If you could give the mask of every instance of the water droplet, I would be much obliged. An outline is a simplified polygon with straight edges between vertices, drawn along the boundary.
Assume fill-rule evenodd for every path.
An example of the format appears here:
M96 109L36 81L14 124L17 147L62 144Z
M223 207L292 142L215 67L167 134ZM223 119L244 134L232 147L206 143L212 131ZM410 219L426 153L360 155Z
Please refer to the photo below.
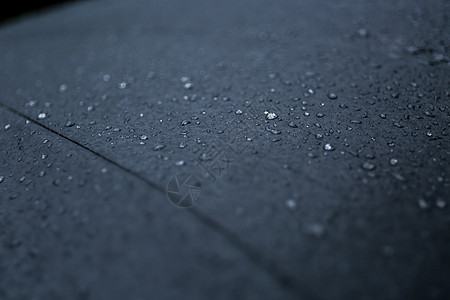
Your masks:
M47 116L47 114L45 113L41 113L37 115L39 116L37 118L41 120L46 118Z
M121 89L125 89L127 87L127 83L126 82L122 82L118 84L118 88Z
M277 142L281 141L281 137L275 137L277 138L274 138L270 141L274 142Z
M241 115L243 113L242 110L238 109L239 110L236 110L235 114L237 115Z
M178 160L180 161L176 161L175 164L177 166L181 166L186 165L186 162L182 160Z
M288 125L289 126L293 128L297 128L298 126L293 122L289 122Z
M25 106L30 107L34 107L37 103L37 101L35 100L32 100L28 101L25 105Z
M190 78L186 76L184 76L180 78L180 82L183 83L184 83L190 80Z
M76 124L71 121L67 121L65 124L65 127L71 127L75 125Z
M185 83L183 87L185 88L183 89L192 89L193 87L193 83L189 82L188 82L186 83Z
M202 153L199 157L200 160L205 161L213 159L206 153Z
M191 123L189 120L184 120L181 122L181 126L185 126Z
M11 127L11 124L6 124L8 125L5 125L4 129L7 130Z
M282 133L280 132L282 131L275 129L271 128L267 126L265 129L273 134L277 135Z
M108 82L110 79L110 75L106 74L103 76L103 80L106 82Z
M146 135L141 135L140 138L142 140L147 140L148 138L148 136Z
M291 210L295 210L297 208L297 204L295 200L293 199L288 199L287 201L286 199L286 204L287 208L289 208Z
M187 144L182 142L182 143L179 144L179 148L183 149L187 147Z
M335 147L329 143L328 143L324 145L323 148L325 151L331 151L335 150Z
M0 183L3 183L5 178L4 176L0 176Z
M401 181L405 181L405 179L401 174L397 173L392 173L392 176L398 180Z
M363 163L361 167L366 170L369 170L370 171L375 169L376 167L376 165L368 161L367 161Z
M386 119L386 115L383 113L382 113L378 116L382 119Z
M436 206L441 209L445 208L447 204L445 200L438 198L436 201Z
M419 47L413 46L409 46L404 50L406 50L408 54L410 54L415 55L419 53L421 49L417 48Z
M67 85L65 84L61 84L58 89L60 91L58 92L62 92L66 91L67 87Z
M316 154L312 152L308 152L307 155L309 158L315 158L318 156Z
M41 157L42 160L46 159L48 156L47 154L42 154Z
M398 159L394 158L391 158L389 161L390 165L395 166L398 164Z
M273 120L279 117L278 116L276 113L272 112L265 111L264 114L266 115L266 119L271 120Z
M357 32L359 36L363 38L367 38L369 34L367 29L363 28L360 28Z
M420 198L417 202L420 208L424 210L428 209L429 207L428 201L427 203L424 199Z
M432 55L432 59L429 60L429 64L432 65L438 64L438 63L446 61L445 56L443 54L439 53L433 53Z
M165 145L163 144L157 144L153 149L154 151L158 151L164 149L165 147Z
M427 116L431 118L435 118L436 117L433 113L429 111L425 111L424 114Z
M329 99L334 100L338 98L338 96L334 93L328 93L327 95Z

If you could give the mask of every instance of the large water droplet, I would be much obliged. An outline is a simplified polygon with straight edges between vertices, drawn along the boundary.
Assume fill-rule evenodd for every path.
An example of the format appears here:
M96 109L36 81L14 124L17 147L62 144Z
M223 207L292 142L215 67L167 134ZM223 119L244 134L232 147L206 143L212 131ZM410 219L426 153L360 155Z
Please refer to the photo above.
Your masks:
M323 148L325 151L331 151L335 150L335 148L332 144L328 143L324 145Z
M176 161L175 164L177 166L181 166L186 165L186 162L183 160L178 160L180 161Z
M398 159L394 158L391 158L389 161L390 165L395 166L398 164Z
M334 93L328 93L327 95L329 99L334 100L338 98L338 96Z
M47 116L47 114L45 113L42 113L38 114L37 118L41 120L46 118Z
M265 111L264 114L266 115L266 119L269 120L273 120L279 117L278 116L276 113L272 112Z

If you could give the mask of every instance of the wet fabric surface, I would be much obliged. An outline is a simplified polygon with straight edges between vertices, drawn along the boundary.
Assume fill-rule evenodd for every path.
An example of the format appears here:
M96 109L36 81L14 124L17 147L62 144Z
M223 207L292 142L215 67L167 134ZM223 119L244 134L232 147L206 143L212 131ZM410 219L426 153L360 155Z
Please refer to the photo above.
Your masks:
M0 299L372 299L441 299L449 293L449 191L448 3L444 1L276 1L228 1L224 4L210 1L96 1L71 4L3 26L0 30L0 263Z

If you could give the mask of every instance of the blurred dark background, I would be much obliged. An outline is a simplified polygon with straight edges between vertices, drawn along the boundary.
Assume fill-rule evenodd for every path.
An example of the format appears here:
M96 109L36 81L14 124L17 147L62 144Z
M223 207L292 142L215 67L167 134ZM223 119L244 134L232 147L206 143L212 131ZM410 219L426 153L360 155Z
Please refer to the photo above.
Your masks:
M47 9L51 9L52 7L57 6L70 2L74 2L74 0L70 1L70 0L61 1L63 0L43 0L39 1L14 2L7 6L0 12L0 24L3 24L7 22L13 21L15 20L31 14L39 13Z

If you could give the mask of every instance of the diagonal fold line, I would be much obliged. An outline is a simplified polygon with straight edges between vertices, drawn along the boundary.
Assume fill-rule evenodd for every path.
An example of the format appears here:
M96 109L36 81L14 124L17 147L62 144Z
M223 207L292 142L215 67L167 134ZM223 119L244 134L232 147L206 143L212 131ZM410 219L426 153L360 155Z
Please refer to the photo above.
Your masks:
M92 149L69 137L33 119L11 107L0 102L0 107L4 108L4 109L25 119L45 129L66 140L78 146L100 158L112 164L122 170L136 177L151 187L163 193L165 192L165 189L159 185L151 181L142 175L135 171L119 163Z
M212 218L206 215L195 207L186 210L205 226L214 231L221 236L231 245L240 251L247 259L266 273L282 288L291 292L301 299L319 299L311 289L297 281L285 271L274 261L267 258L255 247L241 238L235 233L228 229ZM142 181L150 187L164 194L166 191L163 187L147 178L139 173L117 162L94 150L67 136L37 121L23 113L7 105L0 102L0 107L35 124L36 125L76 145Z

